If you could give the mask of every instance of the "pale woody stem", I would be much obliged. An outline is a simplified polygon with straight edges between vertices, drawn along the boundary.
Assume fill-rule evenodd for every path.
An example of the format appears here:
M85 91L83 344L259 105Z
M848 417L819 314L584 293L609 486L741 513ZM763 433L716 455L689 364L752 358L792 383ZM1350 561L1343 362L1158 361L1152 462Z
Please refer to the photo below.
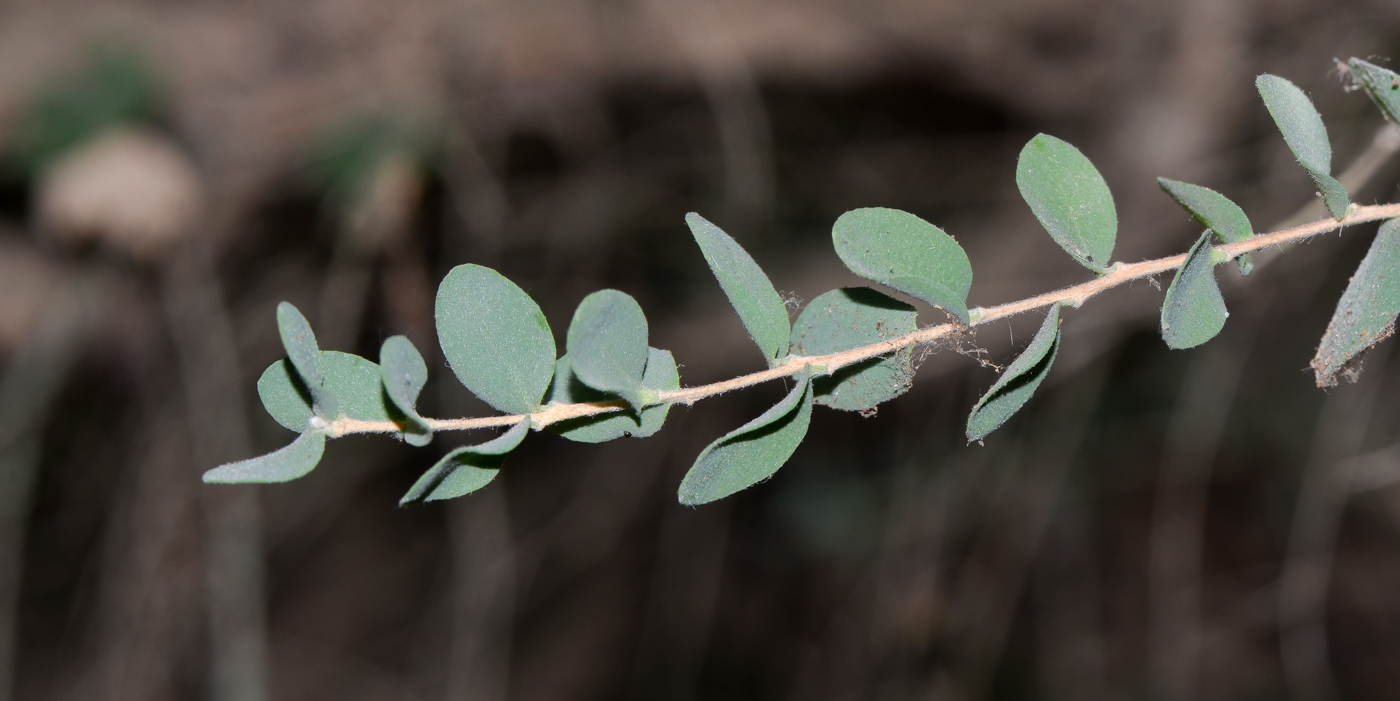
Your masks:
M661 391L655 404L690 403L737 389L800 373L804 365L812 365L815 371L827 374L847 365L913 346L929 343L955 335L965 327L949 323L925 328L903 336L843 352L817 356L792 356L778 367L716 383L671 391ZM1077 307L1094 295L1130 281L1164 273L1180 267L1186 259L1184 254L1132 264L1118 263L1102 276L1084 283L1016 302L974 310L972 326L979 326L1018 314L1062 303ZM1231 259L1247 253L1297 241L1355 224L1400 217L1400 204L1357 206L1341 220L1327 219L1254 237L1248 240L1214 247ZM453 419L426 419L433 431L459 430L508 426L528 418L536 429L564 420L617 411L627 407L620 401L568 404L551 404L532 414ZM395 423L342 418L329 423L325 430L332 437L356 433L392 433L401 430Z

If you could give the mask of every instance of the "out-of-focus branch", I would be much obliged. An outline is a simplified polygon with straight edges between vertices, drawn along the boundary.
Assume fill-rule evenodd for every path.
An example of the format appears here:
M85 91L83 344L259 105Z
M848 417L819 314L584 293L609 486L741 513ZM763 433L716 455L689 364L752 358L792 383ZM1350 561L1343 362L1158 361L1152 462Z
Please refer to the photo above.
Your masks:
M1338 389L1328 394L1316 425L1312 447L1299 487L1278 594L1278 632L1283 674L1291 699L1337 699L1339 691L1331 671L1326 628L1326 604L1331 581L1334 556L1355 463L1348 459L1361 449L1381 382L1373 381ZM1387 355L1374 355L1370 362L1373 377L1384 377Z
M42 432L50 408L86 340L102 296L88 282L72 281L63 284L40 315L36 326L7 365L0 380L0 701L8 701L14 692L17 650L18 598L23 566L23 546L32 494L40 461Z

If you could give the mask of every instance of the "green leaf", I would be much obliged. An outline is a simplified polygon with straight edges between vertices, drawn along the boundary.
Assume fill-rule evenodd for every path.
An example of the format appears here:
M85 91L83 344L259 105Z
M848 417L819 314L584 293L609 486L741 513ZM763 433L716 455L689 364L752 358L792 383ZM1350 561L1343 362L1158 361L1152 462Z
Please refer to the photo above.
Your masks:
M492 440L478 445L461 447L451 451L420 477L400 501L400 505L454 498L468 494L486 485L495 478L504 462L506 455L520 444L528 433L531 421L527 418L514 425L511 429Z
M205 472L202 479L206 483L234 484L239 483L276 483L285 482L304 476L313 470L319 462L323 454L326 438L322 431L310 430L303 433L291 444L270 454L238 462L223 465Z
M1315 172L1310 174L1323 197L1326 206L1335 219L1340 220L1346 215L1350 205L1349 197L1343 185L1329 175Z
M772 366L786 351L790 328L786 307L768 278L748 253L732 238L719 228L695 213L688 213L685 219L706 260L745 327Z
M1384 223L1340 300L1311 364L1319 387L1335 386L1339 373L1353 382L1359 373L1359 355L1394 333L1396 315L1400 313L1400 220L1392 219Z
M1041 327L1021 355L1007 367L1001 376L974 406L969 416L966 433L969 442L982 439L1002 425L1027 402L1047 375L1057 353L1060 339L1059 324L1059 304L1052 306Z
M1158 177L1159 186L1203 225L1212 230L1226 243L1235 243L1253 238L1252 226L1246 214L1238 205L1214 190L1191 184ZM1239 257L1238 262L1241 273L1247 276L1252 269L1252 259L1246 254Z
M649 406L641 410L640 421L633 412L620 411L613 413L566 420L549 425L548 429L570 440L587 443L601 443L628 435L637 438L652 436L662 428L671 407L670 403ZM554 378L548 397L549 401L564 404L605 401L614 397L593 389L574 378L569 355L565 355L557 361ZM651 347L641 385L646 389L657 391L674 391L680 388L677 366L671 352Z
M1400 75L1387 69L1353 57L1347 62L1355 82L1364 88L1368 95L1379 108L1388 120L1394 123L1400 123Z
M312 409L309 391L288 360L282 359L269 365L257 382L258 393L267 412L282 426L299 433L311 428L312 419L315 415Z
M1344 188L1330 174L1332 153L1326 127L1312 102L1300 88L1284 78L1264 73L1256 78L1256 86L1266 106L1298 161L1309 173L1319 188L1329 210L1335 219L1342 219L1348 207L1349 200Z
M915 308L869 288L843 288L824 293L811 301L803 310L794 325L790 351L805 356L817 356L845 351L912 333L917 329ZM814 378L813 382L815 403L847 411L866 411L907 391L912 383L912 348L907 348L883 357L873 358L841 368L830 376Z
M1198 346L1213 338L1224 326L1228 312L1214 275L1212 259L1211 231L1207 229L1188 252L1185 262L1178 270L1166 294L1161 315L1161 333L1168 346L1173 349L1183 349Z
M326 385L326 379L320 364L320 351L310 324L294 305L284 301L278 304L277 315L280 336L291 363L304 382L313 401L314 413L325 418L332 418L337 415L337 397Z
M618 395L631 404L634 410L640 411L642 402L638 395L648 357L648 324L642 309L632 297L622 292L608 289L593 293L584 298L575 312L567 334L567 348L575 378L594 389Z
M762 415L712 443L700 454L678 489L679 502L686 505L699 505L726 497L772 476L791 456L806 435L814 402L810 378L810 366L805 366L797 383L785 398Z
M833 243L838 256L856 274L943 309L966 326L969 322L966 300L972 281L972 270L966 254L953 238L937 227L910 213L888 208L864 208L846 212L838 218L833 227Z
M367 421L392 421L388 410L379 367L365 359L351 354L334 351L321 351L318 364L323 374L325 388L340 399L338 414L324 419L332 420L340 416ZM289 360L284 359L269 366L258 381L258 392L269 414L283 426L300 433L313 425L313 414L307 388L290 366Z
M1071 144L1052 136L1039 134L1028 142L1020 153L1016 174L1016 181L1021 194L1043 226L1060 246L1083 265L1099 273L1105 272L1111 258L1117 231L1117 215L1112 195L1102 176L1089 159Z
M380 365L385 393L403 418L395 420L403 429L404 440L412 445L421 446L431 441L432 435L431 426L416 412L416 401L427 380L428 374L425 362L410 340L400 335L387 338L381 346Z
M435 316L440 343L449 364L460 381L477 396L498 410L508 414L528 414L535 410L550 382L555 358L554 340L547 321L536 303L519 287L492 269L465 263L454 268L441 283L436 300Z

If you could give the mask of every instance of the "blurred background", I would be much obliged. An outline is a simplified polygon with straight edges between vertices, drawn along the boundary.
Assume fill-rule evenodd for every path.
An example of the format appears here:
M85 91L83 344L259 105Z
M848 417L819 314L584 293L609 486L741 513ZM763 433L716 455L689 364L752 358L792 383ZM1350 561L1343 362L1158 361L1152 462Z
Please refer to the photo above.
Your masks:
M1338 171L1361 203L1396 200L1400 143L1362 93L1347 91L1333 58L1400 56L1400 5L1376 0L863 0L491 0L6 1L0 16L0 699L144 699L1389 699L1400 689L1400 372L1389 342L1369 354L1358 382L1320 391L1306 365L1375 225L1258 258L1253 276L1217 269L1232 315L1222 335L1197 350L1168 352L1155 329L1164 280L1137 282L1066 313L1060 359L1032 404L980 446L963 444L965 413L1040 324L1039 314L982 327L956 345L921 354L916 387L869 417L820 409L805 443L773 480L703 509L679 507L674 490L701 448L781 397L778 383L675 409L657 437L591 446L533 434L489 488L453 502L397 509L398 497L448 448L486 437L444 434L423 450L377 436L336 440L311 476L277 487L206 487L203 470L281 447L293 438L260 409L254 381L282 353L273 310L284 299L307 313L324 347L375 357L384 337L406 333L427 356L432 376L419 408L438 417L487 414L455 380L438 353L431 313L437 280L465 261L496 267L536 297L559 335L581 297L603 286L627 291L648 311L653 345L674 351L685 385L713 382L764 367L682 222L696 210L737 237L794 303L858 281L832 253L829 226L845 209L901 207L943 227L966 247L976 272L970 303L999 304L1087 279L1041 230L1013 186L1017 152L1042 130L1077 144L1107 176L1120 213L1117 259L1131 261L1185 251L1200 231L1155 185L1157 175L1211 186L1242 204L1260 231L1322 216L1313 186L1280 139L1251 84L1258 72L1281 74L1308 91L1329 125Z

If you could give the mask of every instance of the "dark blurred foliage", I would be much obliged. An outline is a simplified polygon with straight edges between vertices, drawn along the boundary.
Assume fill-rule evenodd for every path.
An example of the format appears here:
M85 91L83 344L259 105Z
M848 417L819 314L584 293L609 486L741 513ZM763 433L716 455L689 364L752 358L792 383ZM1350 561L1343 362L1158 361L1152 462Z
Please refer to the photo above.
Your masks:
M149 116L197 169L204 198L177 250L143 258L114 245L73 246L36 215L42 172L0 196L0 699L985 699L1393 699L1400 680L1400 371L1386 342L1368 357L1359 382L1320 392L1306 364L1375 227L1365 225L1260 259L1252 277L1218 269L1232 315L1222 335L1197 350L1168 352L1155 330L1163 280L1115 290L1065 314L1063 348L1048 382L1020 415L978 446L962 441L966 412L1004 364L1040 324L1033 314L923 354L916 388L869 417L819 410L804 446L772 480L710 507L680 508L674 490L701 447L780 398L777 383L678 408L657 437L593 446L532 434L491 487L455 502L396 509L397 498L449 447L482 437L444 434L424 450L374 436L335 440L315 473L291 484L253 488L203 486L199 474L218 463L276 449L292 438L257 406L255 378L281 355L273 308L286 299L307 313L326 347L376 357L382 338L407 333L428 358L432 376L420 407L431 416L484 415L437 353L431 313L436 280L464 261L495 267L534 295L559 334L582 296L604 286L632 293L649 314L653 345L674 351L686 385L720 380L763 367L683 225L692 210L727 228L794 299L857 283L831 252L830 223L853 206L898 206L944 227L966 247L976 272L972 304L1007 302L1086 278L1039 228L1013 187L1016 152L1040 130L1075 142L1106 174L1120 210L1119 260L1183 252L1200 231L1155 186L1156 175L1197 182L1233 196L1265 231L1317 200L1253 92L1257 72L1284 75L1310 93L1330 127L1338 170L1387 143L1379 115L1360 93L1345 93L1332 57L1400 55L1400 9L1390 2L1302 0L801 2L379 2L87 3L13 1L0 10L0 133L19 163L79 141L118 117ZM129 46L149 68L85 74L94 46ZM1384 158L1355 199L1394 201L1400 168ZM37 119L56 135L27 144Z
M48 162L114 123L139 123L153 119L160 110L160 88L152 70L138 50L130 46L102 43L86 51L79 66L72 67L66 75L52 75L29 96L27 108L20 116L10 144L9 164L17 173L32 177Z

